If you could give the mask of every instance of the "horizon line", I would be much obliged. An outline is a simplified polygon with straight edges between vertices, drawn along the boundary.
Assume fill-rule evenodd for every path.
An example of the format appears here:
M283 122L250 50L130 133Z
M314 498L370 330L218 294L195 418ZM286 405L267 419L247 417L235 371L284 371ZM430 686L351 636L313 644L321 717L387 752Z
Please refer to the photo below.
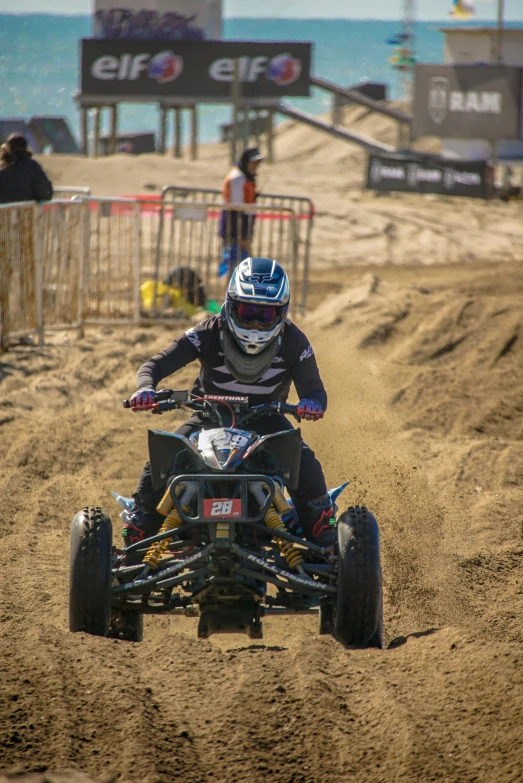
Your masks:
M329 16L325 17L301 16L290 16L286 17L278 17L276 21L350 21L387 22L391 21L402 22L404 17L361 17ZM71 18L76 17L85 17L90 18L92 13L76 12L30 11L0 11L0 16L14 16L18 17L29 16L46 16ZM453 20L449 13L449 16L440 18L428 18L416 19L415 22L432 23L453 22L456 26L477 24L484 25L490 23L496 24L496 18L482 19L477 17L465 20ZM274 17L266 16L224 16L223 21L239 20L244 21L272 21ZM505 20L504 25L523 22L523 17L519 19Z

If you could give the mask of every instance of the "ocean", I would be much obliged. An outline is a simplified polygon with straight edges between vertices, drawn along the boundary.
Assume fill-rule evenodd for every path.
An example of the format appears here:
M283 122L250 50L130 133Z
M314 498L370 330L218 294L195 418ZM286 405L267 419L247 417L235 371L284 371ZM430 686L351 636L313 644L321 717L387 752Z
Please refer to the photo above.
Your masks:
M91 36L91 18L87 16L53 16L40 14L14 15L0 14L0 117L29 117L37 115L65 116L74 134L78 137L79 117L74 95L79 90L79 39ZM234 40L290 40L309 41L313 43L313 74L347 87L368 80L388 83L390 98L400 97L402 89L401 74L393 70L388 61L395 49L385 42L392 35L400 31L400 22L348 20L244 19L237 18L224 20L224 38ZM418 60L425 62L440 62L443 58L443 37L437 22L416 24L416 48ZM121 131L158 131L158 110L154 106L127 105L121 108L119 127ZM230 120L230 107L206 106L201 109L199 117L199 137L202 142L218 141L219 125ZM320 113L330 110L331 98L326 92L313 89L311 98L288 99L292 105L312 113Z

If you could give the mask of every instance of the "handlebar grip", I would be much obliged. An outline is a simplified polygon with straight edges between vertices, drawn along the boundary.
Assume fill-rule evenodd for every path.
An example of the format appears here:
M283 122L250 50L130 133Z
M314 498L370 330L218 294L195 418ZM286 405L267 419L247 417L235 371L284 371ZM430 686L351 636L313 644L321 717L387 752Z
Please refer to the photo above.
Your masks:
M292 414L296 414L297 408L298 406L294 404L285 403L281 403L281 407L280 409L282 413Z
M131 408L130 400L129 399L125 399L124 401L123 399L123 407L127 409Z

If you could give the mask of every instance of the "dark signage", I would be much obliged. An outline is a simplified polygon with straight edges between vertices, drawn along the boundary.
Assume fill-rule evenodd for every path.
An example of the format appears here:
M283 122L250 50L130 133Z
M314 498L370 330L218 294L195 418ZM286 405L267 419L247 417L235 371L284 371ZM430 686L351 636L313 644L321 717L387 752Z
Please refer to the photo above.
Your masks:
M431 65L421 64L415 66L413 133L415 137L426 136L460 139L472 138L489 140L504 139L519 139L521 128L521 100L522 68L485 65Z
M255 97L308 96L310 91L309 83L311 50L311 44L293 42L275 43L223 41L120 41L84 39L82 43L81 68L81 91L83 95L126 97L155 97L230 98L234 77L235 59L239 61L242 97Z
M52 151L56 153L71 154L80 154L79 146L70 129L67 121L65 117L42 116L33 116L29 122L29 127L33 135L37 139L39 148L42 152L48 146L52 147Z
M396 155L369 155L368 162L366 188L383 192L398 191L416 193L429 193L478 198L488 198L490 194L491 168L485 161L453 160L433 157L427 158Z

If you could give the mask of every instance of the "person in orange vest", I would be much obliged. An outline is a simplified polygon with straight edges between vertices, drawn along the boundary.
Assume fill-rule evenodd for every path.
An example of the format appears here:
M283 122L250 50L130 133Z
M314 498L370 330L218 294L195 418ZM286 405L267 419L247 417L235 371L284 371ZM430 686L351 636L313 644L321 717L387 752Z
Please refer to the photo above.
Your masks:
M241 261L250 256L250 248L253 236L255 215L240 210L222 210L219 227L219 235L223 240L223 254L218 276L223 276L230 272ZM238 162L234 165L225 178L222 189L223 202L240 208L245 204L254 204L257 198L256 181L256 175L257 169L263 157L258 148L248 148L243 151Z

